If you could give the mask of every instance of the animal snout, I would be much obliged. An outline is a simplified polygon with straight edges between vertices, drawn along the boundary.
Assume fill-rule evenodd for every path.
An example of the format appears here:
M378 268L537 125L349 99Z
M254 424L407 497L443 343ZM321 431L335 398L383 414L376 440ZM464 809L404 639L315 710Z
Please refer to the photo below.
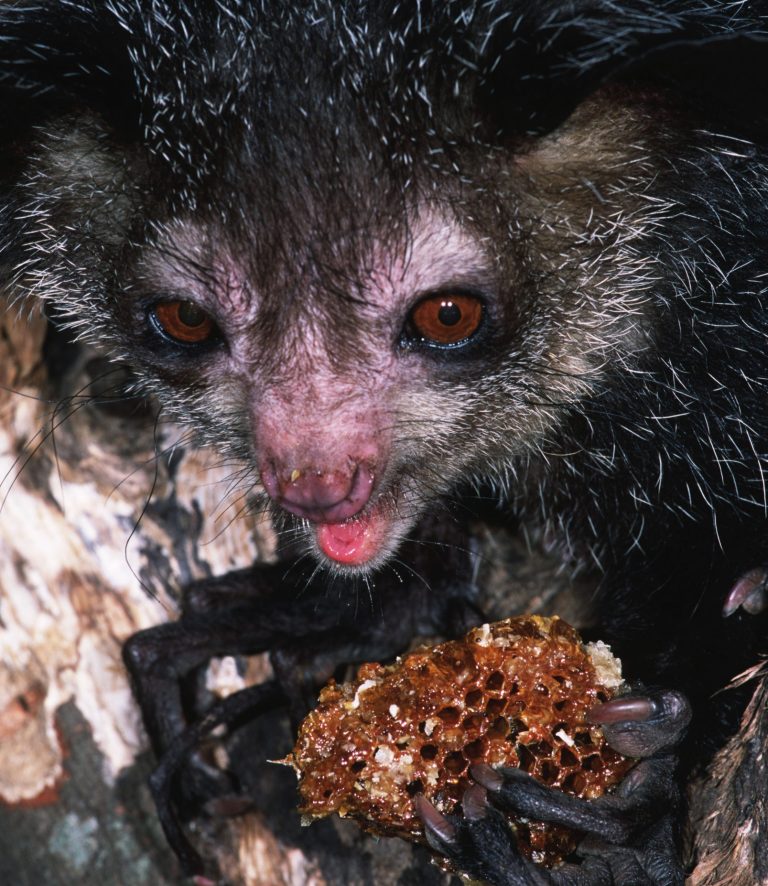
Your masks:
M309 465L298 467L278 464L274 461L268 461L261 469L262 483L269 496L284 509L297 516L319 523L339 523L355 515L362 510L370 499L375 477L371 467L359 461L350 460L343 468Z

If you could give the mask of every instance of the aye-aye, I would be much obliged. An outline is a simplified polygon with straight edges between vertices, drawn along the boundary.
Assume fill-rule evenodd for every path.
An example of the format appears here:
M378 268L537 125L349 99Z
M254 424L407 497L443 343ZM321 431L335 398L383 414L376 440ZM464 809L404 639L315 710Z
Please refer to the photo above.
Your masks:
M156 749L162 752L185 726L175 678L221 652L271 649L289 685L288 648L348 661L401 650L412 632L448 633L471 584L470 542L459 528L475 490L542 539L571 568L599 575L598 634L613 643L633 677L688 694L700 732L716 730L708 718L708 696L759 654L768 556L768 122L764 2L428 0L5 0L0 9L0 274L15 296L43 301L55 322L127 362L164 411L239 466L238 484L279 515L298 558L314 558L310 577L279 565L237 573L191 589L182 622L134 639L126 654ZM430 840L463 869L496 883L672 883L681 878L668 811L674 745L689 714L681 694L667 691L640 695L597 713L613 743L646 758L627 787L611 800L577 805L517 778L479 772L492 803L590 830L600 846L573 868L538 873L520 858L488 805L453 823L425 812ZM199 863L166 807L163 820L189 868ZM356 597L378 600L365 620Z

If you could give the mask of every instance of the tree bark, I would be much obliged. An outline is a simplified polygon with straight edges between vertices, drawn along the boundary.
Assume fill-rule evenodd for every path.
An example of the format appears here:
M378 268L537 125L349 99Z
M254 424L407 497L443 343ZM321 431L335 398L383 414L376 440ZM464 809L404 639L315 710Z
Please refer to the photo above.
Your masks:
M755 687L751 700L743 716L740 731L718 754L703 779L692 786L692 806L689 827L692 839L693 873L690 880L691 886L766 886L768 882L768 806L765 798L768 784L768 670L764 663L742 676L741 682L751 681Z
M146 741L121 658L121 645L131 633L175 616L180 585L189 580L250 564L268 549L270 533L248 514L236 515L242 503L227 501L228 470L211 454L184 447L184 433L158 419L143 401L124 395L125 374L49 329L42 315L3 304L0 308L0 796L0 881L11 884L180 883L179 867L165 845L145 783L151 764L145 749Z

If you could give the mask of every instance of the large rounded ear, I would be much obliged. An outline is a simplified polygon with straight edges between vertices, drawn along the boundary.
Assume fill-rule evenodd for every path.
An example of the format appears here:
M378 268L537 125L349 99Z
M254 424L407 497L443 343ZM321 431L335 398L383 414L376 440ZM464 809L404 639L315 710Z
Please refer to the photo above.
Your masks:
M96 115L106 123L115 137L131 141L138 137L138 115L134 107L135 86L132 81L126 42L109 10L111 0L0 0L0 288L6 281L5 276L21 257L14 252L18 248L19 204L23 198L18 186L46 123L56 117L77 111Z
M48 116L65 112L71 107L91 108L119 128L136 117L126 113L133 100L133 88L126 42L114 15L110 14L108 0L51 0L31 4L25 0L11 0L0 4L0 146L22 140L29 127L43 123Z
M738 33L706 40L672 45L653 52L619 72L619 76L635 80L641 78L664 87L678 99L679 104L690 108L712 128L720 127L731 136L758 141L768 138L768 35Z
M758 91L765 87L768 64L768 4L762 16L750 12L757 4L736 8L728 4L697 4L684 0L671 3L643 0L606 3L601 0L573 0L567 3L508 2L491 4L498 14L495 20L484 24L476 94L484 113L501 133L511 135L541 135L555 128L590 94L609 81L640 78L663 83L693 101L724 100L759 114Z

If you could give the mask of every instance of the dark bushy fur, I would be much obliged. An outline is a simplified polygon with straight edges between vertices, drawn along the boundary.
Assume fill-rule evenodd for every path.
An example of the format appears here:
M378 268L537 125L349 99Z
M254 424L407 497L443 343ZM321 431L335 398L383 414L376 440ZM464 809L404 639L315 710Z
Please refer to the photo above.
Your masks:
M700 703L763 649L759 618L721 619L722 601L741 573L768 563L768 121L763 109L765 3L607 2L283 2L103 0L4 3L0 8L0 267L21 297L44 299L73 329L129 360L166 406L224 451L247 461L253 457L242 392L204 356L194 370L141 325L158 285L152 269L159 259L208 284L217 273L208 256L222 247L242 260L255 287L273 294L254 348L254 386L278 373L269 341L283 341L281 310L311 282L305 315L342 329L334 369L356 362L355 297L374 246L402 251L419 205L449 213L493 258L499 322L482 349L454 365L436 362L428 388L461 404L453 424L404 416L399 429L405 474L421 478L418 508L458 488L488 485L578 568L600 570L603 636L618 642L632 672L687 691Z

